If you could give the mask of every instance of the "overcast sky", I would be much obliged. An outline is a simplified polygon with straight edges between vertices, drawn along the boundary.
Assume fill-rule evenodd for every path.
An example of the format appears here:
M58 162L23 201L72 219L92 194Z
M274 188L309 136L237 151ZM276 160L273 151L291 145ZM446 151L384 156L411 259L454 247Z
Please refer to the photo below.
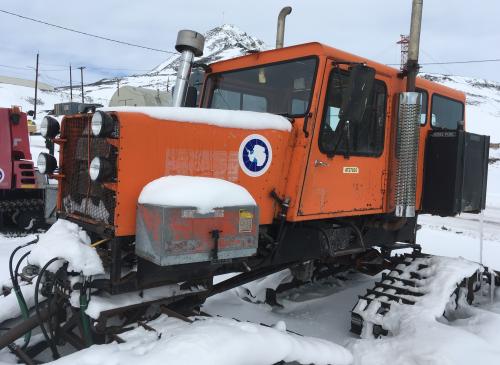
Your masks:
M287 18L285 46L310 41L318 41L386 64L399 63L399 47L396 43L400 34L408 34L412 0L353 0L349 1L305 0L283 0L249 1L225 0L198 1L190 0L175 1L159 0L124 1L106 0L31 0L1 0L0 9L22 14L29 17L124 41L172 51L178 30L186 28L204 32L223 23L230 23L273 46L275 41L276 17L282 6L291 5L294 12ZM40 52L41 80L55 85L68 84L69 72L64 69L66 65L86 66L85 81L94 81L100 78L143 72L152 68L166 59L168 54L120 45L56 29L0 13L0 75L34 78L34 71L27 67L34 67L36 52ZM500 58L500 0L424 0L420 63ZM423 66L423 71L477 77L500 81L500 62L492 63ZM75 72L74 77L79 82L79 76Z

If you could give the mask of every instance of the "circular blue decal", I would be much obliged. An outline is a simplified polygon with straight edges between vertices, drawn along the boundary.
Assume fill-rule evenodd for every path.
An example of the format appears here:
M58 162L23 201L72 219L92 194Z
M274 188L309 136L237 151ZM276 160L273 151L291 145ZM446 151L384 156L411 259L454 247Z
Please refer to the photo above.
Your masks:
M257 134L253 134L245 138L240 145L239 158L240 166L245 173L250 176L260 176L265 173L271 164L272 156L272 150L271 145L265 137Z
M0 182L1 182L3 181L5 176L4 172L0 167Z

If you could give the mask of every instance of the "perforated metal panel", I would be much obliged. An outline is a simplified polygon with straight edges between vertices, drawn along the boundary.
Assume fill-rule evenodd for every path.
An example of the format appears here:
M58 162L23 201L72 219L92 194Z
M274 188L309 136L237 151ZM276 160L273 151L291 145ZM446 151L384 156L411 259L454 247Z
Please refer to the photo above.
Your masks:
M62 181L62 208L65 213L77 215L97 221L106 225L112 226L114 222L114 212L116 203L114 191L106 188L100 182L91 182L89 174L89 165L94 157L104 158L110 162L116 177L116 171L117 149L106 141L106 139L93 136L90 130L91 115L84 115L66 118L63 123L61 138L66 140L63 147L62 173L65 177ZM118 136L118 129L113 134Z
M420 122L420 114L421 94L414 92L406 92L400 94L399 103L398 124L396 154L397 164L395 198L396 208L395 215L399 217L415 217L416 195L417 165L419 144Z

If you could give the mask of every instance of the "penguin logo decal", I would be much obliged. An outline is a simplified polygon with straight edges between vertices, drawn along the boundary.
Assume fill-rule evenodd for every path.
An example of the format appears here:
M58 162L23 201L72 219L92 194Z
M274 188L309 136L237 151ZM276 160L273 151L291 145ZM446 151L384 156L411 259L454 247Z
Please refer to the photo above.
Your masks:
M240 145L239 152L239 163L242 170L249 176L256 177L263 175L267 171L271 164L272 158L272 150L271 145L265 137L257 134L252 134L245 138Z

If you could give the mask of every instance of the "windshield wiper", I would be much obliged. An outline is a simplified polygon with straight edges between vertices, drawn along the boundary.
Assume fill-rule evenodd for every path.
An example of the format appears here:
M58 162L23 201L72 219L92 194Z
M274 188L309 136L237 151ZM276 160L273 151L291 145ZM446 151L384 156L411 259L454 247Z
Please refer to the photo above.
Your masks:
M282 116L286 118L291 122L289 123L294 123L294 118L290 115L292 114L286 113L274 113L274 114Z

